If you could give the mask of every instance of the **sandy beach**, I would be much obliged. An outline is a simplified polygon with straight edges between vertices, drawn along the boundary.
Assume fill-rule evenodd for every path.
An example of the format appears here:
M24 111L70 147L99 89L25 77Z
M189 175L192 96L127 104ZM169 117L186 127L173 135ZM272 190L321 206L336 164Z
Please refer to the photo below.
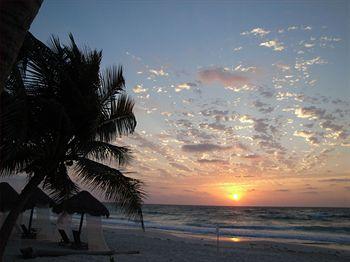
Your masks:
M173 261L243 261L247 262L260 261L285 261L287 262L296 261L300 262L305 261L310 262L315 261L319 262L344 261L349 261L350 257L350 252L346 250L326 247L322 247L309 244L282 243L265 241L242 241L238 242L221 240L219 250L217 253L216 241L199 237L180 235L176 235L166 232L155 230L147 230L144 232L138 229L104 229L105 237L109 247L119 252L139 251L139 254L113 255L115 261L122 262L150 261L154 262ZM110 261L108 256L76 255L67 255L69 256L51 257L44 257L36 258L30 261L52 261ZM31 243L34 248L41 248L50 247L59 248L56 243L34 242ZM17 257L12 257L10 261L24 261L24 259Z

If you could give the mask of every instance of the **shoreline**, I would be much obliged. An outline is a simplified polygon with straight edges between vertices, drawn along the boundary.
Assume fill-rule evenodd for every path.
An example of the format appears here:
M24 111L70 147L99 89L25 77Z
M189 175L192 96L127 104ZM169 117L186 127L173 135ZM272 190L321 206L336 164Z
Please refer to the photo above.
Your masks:
M121 252L139 251L139 254L119 255L114 255L115 261L122 262L150 261L154 262L173 261L202 261L206 262L219 261L243 261L247 262L264 261L274 262L281 261L316 262L349 261L350 257L350 250L345 250L307 244L286 243L262 240L225 241L227 239L221 239L219 249L217 252L216 240L205 238L199 236L187 235L161 231L162 230L146 230L144 233L141 229L129 228L104 228L104 235L109 248ZM33 261L48 261L52 262L65 261L75 261L79 262L88 261L109 261L109 256L75 255L55 257L43 257L34 259ZM33 241L32 243L33 247L44 247L46 244ZM24 261L22 258L14 261ZM49 244L56 247L55 243Z
M219 238L220 236L220 241L227 242L244 242L251 241L249 242L261 241L291 244L311 245L315 246L326 247L336 249L346 250L350 251L350 244L346 243L339 243L328 241L330 242L325 241L305 239L301 238L300 239L292 238L267 237L240 235L236 235L232 234L232 238L220 230ZM212 241L216 241L217 236L213 233L207 233L184 231L173 229L160 228L152 227L146 227L146 231L152 231L169 234L185 238L202 239L206 239ZM108 230L119 229L126 229L137 230L140 226L130 223L125 224L116 224L112 225L108 224L103 224L103 228Z

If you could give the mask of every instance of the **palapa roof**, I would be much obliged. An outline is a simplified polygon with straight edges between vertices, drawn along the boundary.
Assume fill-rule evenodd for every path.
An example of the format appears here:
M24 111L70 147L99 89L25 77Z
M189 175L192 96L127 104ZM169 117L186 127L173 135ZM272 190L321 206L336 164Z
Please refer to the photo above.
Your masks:
M25 209L31 209L35 207L49 206L53 206L54 205L54 201L44 192L39 188L37 187L29 199L26 205L25 204Z
M17 203L19 196L19 194L13 189L11 185L5 182L1 182L3 183L0 183L0 212L5 212L11 210Z
M90 192L85 191L81 191L69 199L64 201L58 205L57 205L52 209L56 213L60 213L64 211L70 213L68 214L77 213L85 213L89 214L93 216L104 216L109 217L109 211L105 206L105 205L98 200L89 193Z

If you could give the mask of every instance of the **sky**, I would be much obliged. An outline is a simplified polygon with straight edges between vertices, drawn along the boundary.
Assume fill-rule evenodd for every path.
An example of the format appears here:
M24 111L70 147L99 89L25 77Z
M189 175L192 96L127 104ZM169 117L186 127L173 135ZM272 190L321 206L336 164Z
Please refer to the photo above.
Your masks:
M135 112L138 123L135 134L113 141L118 145L127 145L134 151L134 161L122 170L134 172L133 176L144 181L148 196L146 203L210 205L273 206L350 206L350 49L350 6L348 1L89 1L55 1L45 0L30 30L37 38L46 43L52 34L66 42L71 31L79 45L103 50L103 68L115 65L123 65L127 92L136 101Z

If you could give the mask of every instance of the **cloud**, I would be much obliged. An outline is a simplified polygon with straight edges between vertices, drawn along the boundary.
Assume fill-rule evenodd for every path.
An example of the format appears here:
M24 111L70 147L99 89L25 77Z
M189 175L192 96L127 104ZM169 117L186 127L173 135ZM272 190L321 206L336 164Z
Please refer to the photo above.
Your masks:
M260 43L259 47L260 46L264 46L269 48L273 48L274 51L283 51L285 49L282 43L281 43L276 40L271 40L264 42Z
M224 110L219 110L216 109L212 110L203 110L199 112L204 116L209 116L213 117L217 119L218 118L223 118L228 115L229 111L228 110L222 111Z
M249 154L241 156L242 158L249 159L261 159L261 156L256 154Z
M280 101L283 100L290 98L294 98L294 100L301 102L305 101L303 100L305 99L303 94L300 94L288 92L278 92L276 96L276 99Z
M228 150L232 148L232 146L224 146L208 143L203 143L201 144L187 144L182 146L182 150L186 152L204 152L217 151L221 151Z
M242 64L240 64L234 68L234 71L243 72L251 72L255 73L257 71L257 67L253 66L244 67Z
M301 118L314 119L318 119L322 118L325 114L325 110L317 108L313 106L309 107L304 107L296 108L294 112L297 117Z
M150 69L149 71L152 75L157 76L168 76L168 73L166 72L162 69L157 70L155 69Z
M259 111L263 113L269 113L273 111L274 109L273 107L269 106L267 105L269 104L264 103L259 100L257 100L253 102L253 106L257 108L258 108Z
M241 33L241 35L251 35L263 37L271 32L262 28L255 28L250 31L246 31Z
M198 163L207 164L228 164L230 163L226 160L214 159L198 159L197 161Z
M183 83L178 85L177 86L175 89L176 92L179 92L183 90L188 90L192 87L196 87L198 85L194 83Z
M268 98L269 98L273 97L274 93L274 91L266 90L265 91L261 91L260 94L265 97Z
M323 64L327 64L327 61L318 56L308 60L305 60L301 58L297 58L297 60L294 67L295 67L296 70L306 72L308 71L308 67L312 65L317 64L321 65Z
M254 123L254 119L248 115L243 115L239 117L239 121L242 123L250 123L250 124Z
M327 179L319 180L319 182L335 183L345 183L350 182L350 178L330 178L332 179Z
M254 128L256 132L265 133L267 133L268 124L266 123L266 119L255 119L254 122Z
M316 135L312 132L308 131L295 131L293 135L299 137L306 138L304 139L310 143L310 144L314 145L318 145L320 142Z
M284 72L288 71L287 72L291 70L291 68L288 64L280 63L281 62L272 65L276 66L279 70L282 70L280 71Z
M198 75L201 82L208 84L210 84L214 82L217 82L221 84L225 87L233 86L237 86L247 84L249 80L249 78L245 76L225 70L222 68L214 68L212 69L206 69L199 71Z
M224 88L231 90L235 92L248 91L256 90L256 87L254 85L248 84L243 84L245 85L237 86L228 86Z
M144 89L142 85L137 85L133 87L133 92L137 94L146 92L147 90L145 87Z
M169 164L174 167L181 170L189 172L191 172L191 170L185 166L181 164L172 162L169 163Z
M313 43L304 43L304 47L306 48L310 48L315 46L315 44Z
M200 127L203 128L207 128L217 130L226 130L226 126L225 125L218 122L213 122L215 123L204 124L200 124Z
M328 131L332 131L333 132L330 136L337 139L337 138L346 139L348 135L348 134L344 128L343 126L335 124L332 121L328 120L327 121L320 123L320 127Z
M290 26L286 29L289 31L298 29L298 26Z

